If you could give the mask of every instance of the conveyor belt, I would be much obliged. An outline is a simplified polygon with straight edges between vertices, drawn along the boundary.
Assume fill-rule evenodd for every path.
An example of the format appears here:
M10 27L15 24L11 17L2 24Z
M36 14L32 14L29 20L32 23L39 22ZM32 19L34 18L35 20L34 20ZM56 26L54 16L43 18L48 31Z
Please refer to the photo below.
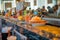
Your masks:
M60 19L56 18L41 18L45 20L49 23L49 24L57 26L60 26Z
M38 36L41 36L37 34L26 29L24 28L25 29L24 31L27 32L25 30L26 30L29 32L25 33L24 34L28 34L29 35L29 39L32 40L38 40L42 39L43 40L45 39L50 40L44 37L39 37L38 39ZM20 35L16 30L15 32ZM6 18L5 20L7 21ZM4 19L3 18L3 20L4 20ZM9 22L10 22L10 21L9 20ZM23 28L23 27L22 26L22 28ZM25 35L25 36L26 36L27 35Z
M48 21L59 21L60 23L60 19L56 18L41 18Z
M34 27L32 27L34 29L28 28L26 27L26 28L24 28L25 27L20 25L22 22L14 19L11 19L11 20L10 19L5 19L3 18L5 20L19 26L30 31L35 33L38 34L38 33L40 30L38 30L38 28L35 29ZM49 31L47 31L48 33ZM53 26L51 27L52 28ZM37 31L35 32L35 31ZM59 28L58 28L59 29ZM37 29L37 30L36 30ZM40 34L39 34L40 35Z

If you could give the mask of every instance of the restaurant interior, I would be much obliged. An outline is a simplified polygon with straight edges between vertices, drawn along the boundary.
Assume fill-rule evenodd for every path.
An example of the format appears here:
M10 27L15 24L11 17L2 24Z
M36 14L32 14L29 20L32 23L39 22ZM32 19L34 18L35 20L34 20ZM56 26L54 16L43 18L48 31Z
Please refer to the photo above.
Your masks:
M60 40L60 0L0 0L0 40Z

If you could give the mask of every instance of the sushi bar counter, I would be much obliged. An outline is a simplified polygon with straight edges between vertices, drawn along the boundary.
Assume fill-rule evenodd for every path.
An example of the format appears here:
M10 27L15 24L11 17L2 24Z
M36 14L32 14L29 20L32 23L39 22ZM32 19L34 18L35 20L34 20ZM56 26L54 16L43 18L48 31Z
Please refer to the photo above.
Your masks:
M55 26L47 25L43 25L39 26L41 25L37 26L34 26L36 24L33 24L33 27L30 23L26 23L25 21L20 21L14 18L6 18L2 16L0 16L0 18L2 21L2 25L4 25L11 26L13 30L12 32L11 30L12 34L13 35L17 35L13 33L15 33L19 34L17 37L18 39L17 40L19 39L19 36L20 34L24 35L24 36L26 39L27 40L60 40L60 28L59 28ZM4 20L4 24L3 22Z

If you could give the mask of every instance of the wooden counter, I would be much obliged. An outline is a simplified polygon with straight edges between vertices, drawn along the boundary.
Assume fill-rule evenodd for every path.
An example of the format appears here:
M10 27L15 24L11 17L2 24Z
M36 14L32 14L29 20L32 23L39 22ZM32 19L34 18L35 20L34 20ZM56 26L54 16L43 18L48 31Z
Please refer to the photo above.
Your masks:
M33 27L39 30L43 30L47 32L49 32L53 34L60 35L60 28L54 26L46 25L45 26Z

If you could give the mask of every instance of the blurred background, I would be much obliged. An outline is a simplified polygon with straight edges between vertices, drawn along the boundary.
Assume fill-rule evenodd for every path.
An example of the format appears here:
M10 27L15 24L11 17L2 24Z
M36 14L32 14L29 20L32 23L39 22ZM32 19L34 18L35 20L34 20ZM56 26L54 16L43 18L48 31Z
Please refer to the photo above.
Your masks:
M28 10L30 6L31 9L37 9L38 7L42 8L42 6L45 6L47 9L47 6L51 6L51 7L55 5L60 3L60 0L21 0L25 2L25 4L23 5L27 6L27 8ZM3 10L8 10L12 8L14 8L18 5L15 5L18 3L16 2L20 0L0 0L0 8L1 12Z

